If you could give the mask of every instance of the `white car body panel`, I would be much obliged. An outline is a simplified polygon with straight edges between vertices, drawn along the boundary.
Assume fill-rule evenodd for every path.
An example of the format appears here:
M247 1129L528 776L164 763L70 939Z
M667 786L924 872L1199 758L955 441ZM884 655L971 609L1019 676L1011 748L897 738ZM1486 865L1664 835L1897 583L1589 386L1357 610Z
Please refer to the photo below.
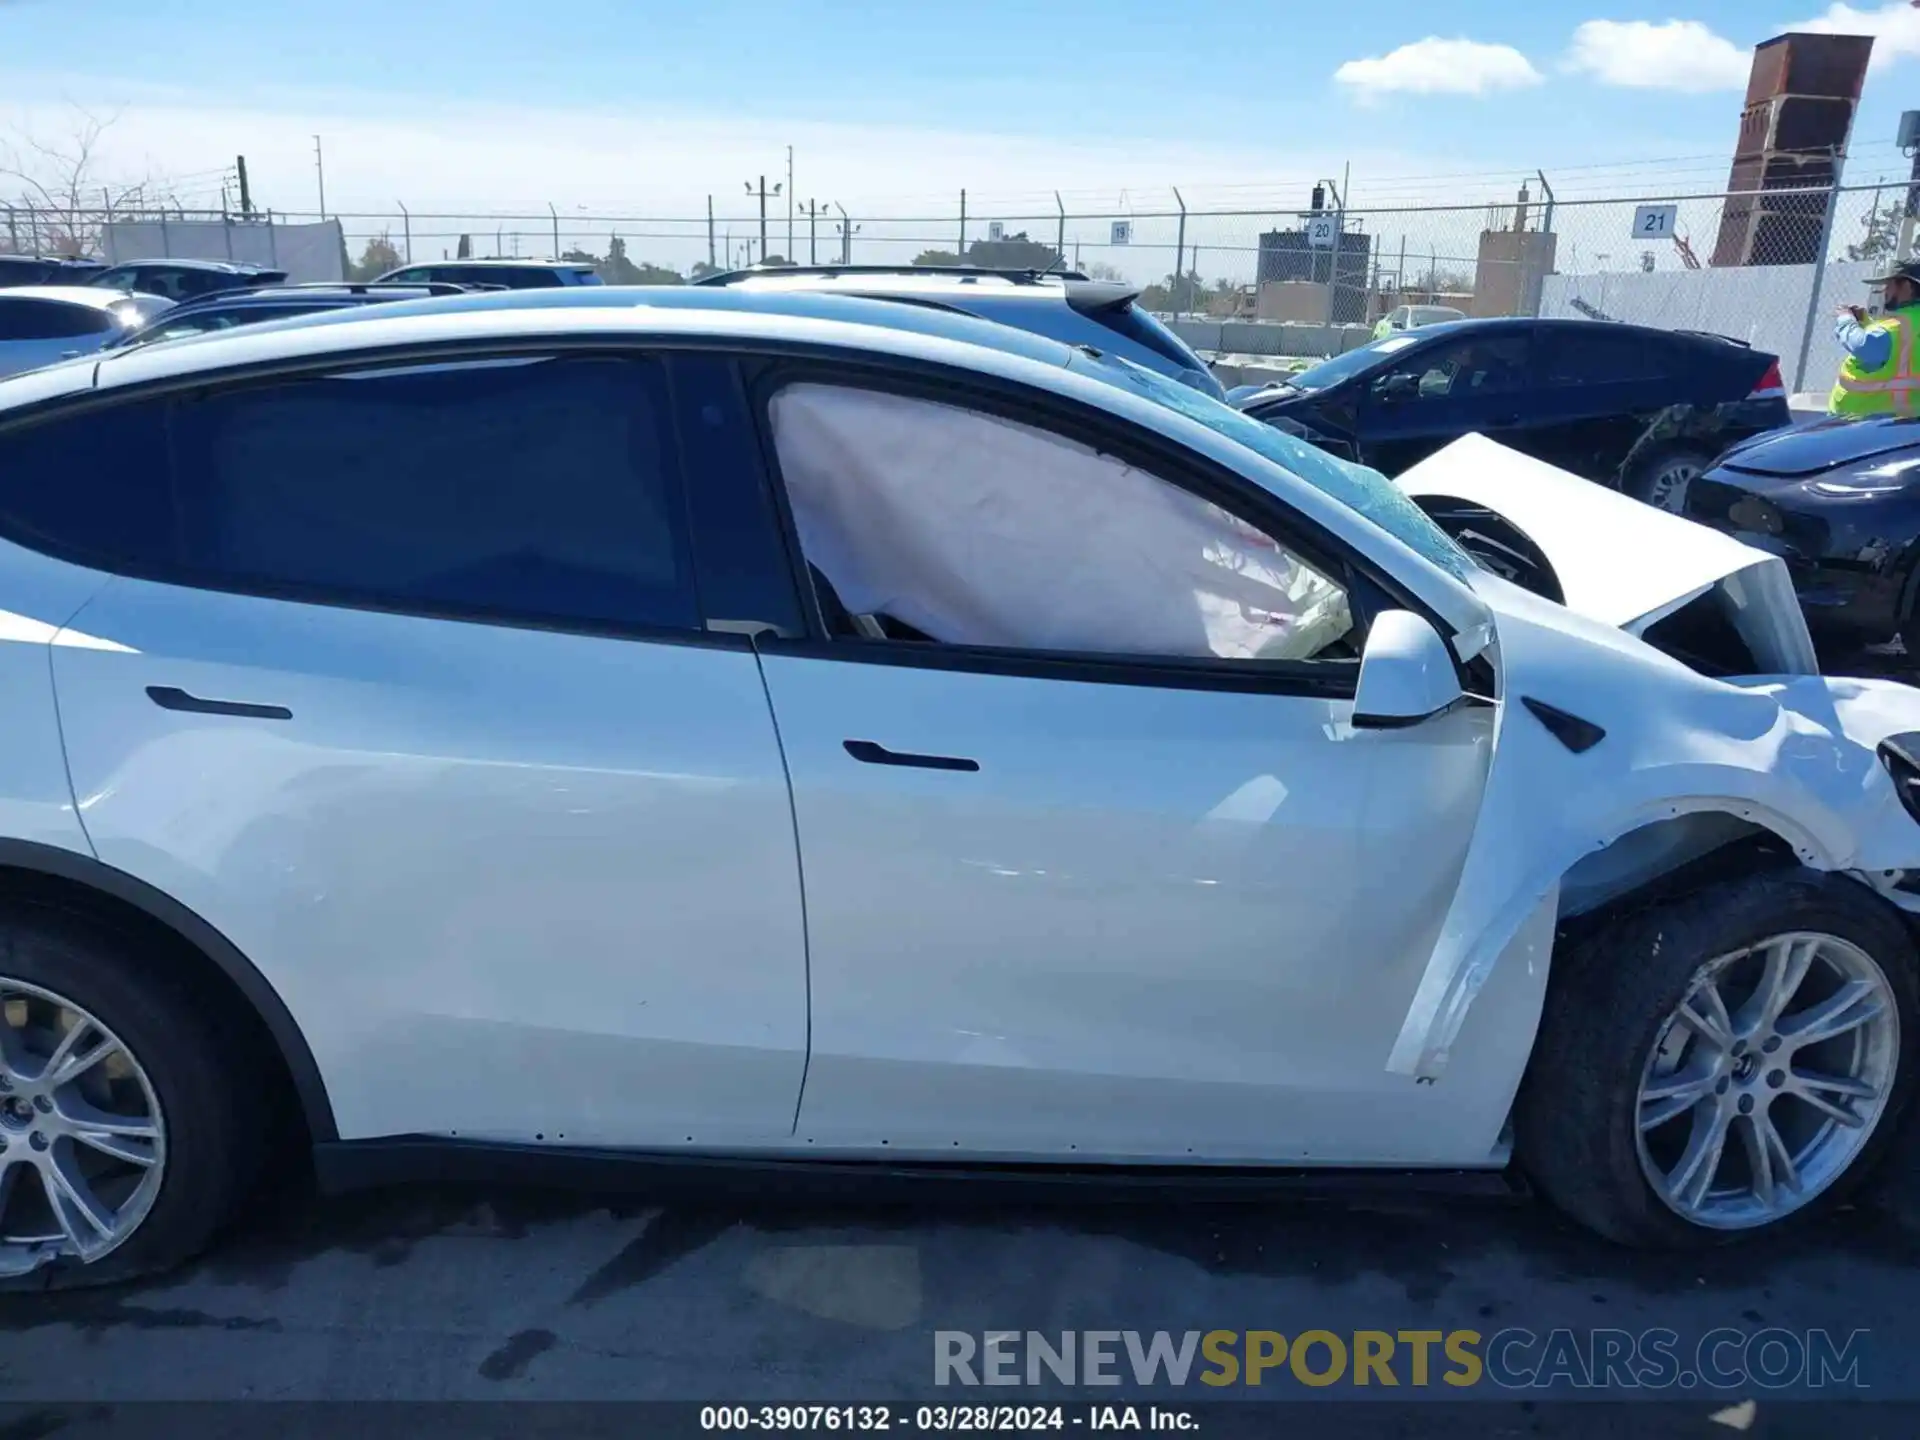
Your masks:
M1394 482L1411 496L1451 496L1496 511L1528 535L1551 561L1570 610L1636 634L1718 586L1733 604L1738 626L1768 673L1818 674L1814 647L1783 560L1708 527L1652 507L1475 433L1470 433L1405 471Z
M136 317L129 323L115 315L111 315L108 329L85 335L0 339L0 377L8 377L59 364L65 360L94 354L145 320ZM0 289L0 301L39 301L91 311L108 312L128 304L125 293L86 286L19 286ZM152 297L143 297L152 305L166 305Z
M1833 871L1920 869L1920 838L1873 750L1880 738L1920 727L1920 690L1791 675L1717 682L1666 658L1622 628L1767 569L1721 547L1672 539L1652 588L1584 569L1546 508L1510 516L1578 576L1579 608L1546 603L1488 575L1468 584L1287 469L1161 404L1066 367L939 336L768 313L654 308L452 310L174 342L101 361L102 396L146 380L446 343L625 341L827 345L880 357L953 365L1098 408L1188 447L1265 489L1336 536L1427 608L1467 656L1491 642L1498 706L1465 707L1408 729L1355 733L1349 702L878 665L737 647L614 641L111 580L0 546L13 641L0 625L0 665L15 663L11 728L28 742L0 764L4 820L138 876L206 919L261 969L315 1053L343 1138L457 1134L527 1143L820 1154L1489 1166L1533 1043L1563 886L1582 859L1641 827L1696 812L1737 817L1786 837L1806 863ZM972 758L978 774L876 769L851 762L848 739ZM291 709L269 724L159 709L147 685ZM1523 696L1573 712L1607 730L1576 756L1536 722ZM0 407L82 383L75 374L0 385ZM48 713L21 728L51 667L65 765ZM1788 622L1773 622L1778 654L1792 648Z
M1434 944L1474 828L1489 752L1492 712L1467 708L1416 729L1355 731L1349 701L984 674L768 653L763 662L793 781L808 900L813 1046L797 1136L812 1147L1182 1160L1479 1164L1493 1152L1530 1039L1527 1025L1490 1038L1441 1095L1384 1073L1381 1062ZM977 774L857 763L842 746L852 736L902 751L975 760ZM1394 855L1394 905L1379 905L1381 855Z
M752 1144L790 1135L806 1052L805 944L788 791L757 665L750 650L622 640L424 619L114 579L79 613L74 626L128 648L121 652L57 645L52 652L75 794L97 858L177 898L248 955L297 1018L326 1084L342 1138L410 1133L589 1144ZM148 698L147 685L292 711L282 722L165 710Z

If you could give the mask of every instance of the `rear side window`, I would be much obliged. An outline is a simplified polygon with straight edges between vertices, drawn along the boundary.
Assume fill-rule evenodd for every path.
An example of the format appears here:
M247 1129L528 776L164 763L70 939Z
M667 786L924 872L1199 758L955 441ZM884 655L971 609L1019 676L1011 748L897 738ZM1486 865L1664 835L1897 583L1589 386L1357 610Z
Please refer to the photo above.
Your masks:
M106 312L91 306L43 299L0 299L0 340L39 340L82 337L101 334L112 328L112 320Z
M658 366L646 362L585 358L477 363L310 377L121 407L0 435L0 524L103 567L228 589L395 610L593 628L635 625L696 628L699 623ZM45 483L48 475L89 477L89 485Z
M1205 372L1206 366L1182 340L1155 317L1132 302L1123 305L1099 309L1090 313L1090 317L1109 330L1152 351L1182 368Z
M1575 327L1554 332L1548 350L1545 384L1554 385L1607 384L1661 378L1666 372L1664 347L1638 331L1612 328L1596 321L1589 327Z

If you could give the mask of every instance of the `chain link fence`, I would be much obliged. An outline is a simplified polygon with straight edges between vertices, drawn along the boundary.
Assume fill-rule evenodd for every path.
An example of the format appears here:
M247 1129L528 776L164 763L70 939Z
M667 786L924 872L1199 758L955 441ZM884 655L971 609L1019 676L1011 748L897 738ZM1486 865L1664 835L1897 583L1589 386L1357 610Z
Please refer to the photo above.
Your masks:
M369 278L394 265L469 255L591 259L610 283L662 283L766 261L900 265L914 262L1073 269L1141 286L1143 304L1173 320L1197 347L1215 354L1313 360L1365 342L1379 321L1404 305L1447 307L1472 317L1529 315L1623 321L1721 334L1778 355L1788 388L1824 390L1841 358L1830 318L1839 304L1870 301L1865 277L1908 251L1912 228L1906 185L1566 200L1522 191L1510 204L1187 211L1178 198L1090 213L1067 208L969 208L963 194L945 214L889 215L807 205L675 217L600 213L550 206L545 213L277 213L53 211L13 205L0 212L0 248L22 253L87 253L112 261L172 255L278 264L299 279Z

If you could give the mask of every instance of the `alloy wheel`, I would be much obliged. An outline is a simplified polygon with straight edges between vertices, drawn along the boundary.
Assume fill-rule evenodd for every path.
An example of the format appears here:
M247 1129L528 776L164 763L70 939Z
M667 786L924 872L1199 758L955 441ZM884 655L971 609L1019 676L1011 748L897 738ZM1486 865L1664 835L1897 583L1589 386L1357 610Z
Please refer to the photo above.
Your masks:
M138 1229L159 1193L166 1164L166 1127L153 1085L130 1049L92 1014L68 998L41 987L0 977L0 1277L25 1274L62 1258L94 1263L120 1246Z
M1900 1053L1900 1023L1894 991L1879 965L1860 947L1830 934L1792 931L1707 962L1659 1033L1639 1080L1636 1145L1644 1177L1666 1206L1696 1225L1719 1230L1749 1229L1774 1222L1811 1202L1840 1178L1865 1146L1892 1097Z
M1656 472L1649 485L1648 500L1654 507L1676 514L1683 513L1691 483L1701 472L1701 466L1692 460L1675 460Z

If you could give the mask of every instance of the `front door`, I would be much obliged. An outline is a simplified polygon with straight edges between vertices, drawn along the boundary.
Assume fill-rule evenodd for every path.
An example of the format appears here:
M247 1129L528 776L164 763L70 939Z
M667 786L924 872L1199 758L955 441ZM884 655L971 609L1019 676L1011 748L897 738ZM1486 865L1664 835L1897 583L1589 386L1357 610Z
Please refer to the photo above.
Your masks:
M420 1132L526 1143L727 1147L789 1137L806 1054L805 958L796 851L778 744L749 640L701 630L666 386L656 361L605 357L492 359L297 376L130 404L69 422L125 434L121 485L91 502L53 494L36 526L120 571L70 623L98 642L55 647L55 677L79 813L100 858L178 898L225 934L275 985L314 1050L344 1139ZM60 458L60 425L7 437ZM171 473L155 474L153 440L171 439ZM113 449L96 428L89 455Z
M1490 735L1487 711L1466 709L1407 731L1357 731L1348 723L1365 607L1348 573L1113 452L1109 438L1063 434L919 393L773 378L763 382L768 426L801 543L821 593L826 639L763 642L762 662L791 777L808 904L813 1044L796 1140L812 1152L1349 1162L1440 1153L1416 1088L1383 1068L1454 888L1477 811Z
M1495 331L1473 332L1415 350L1369 380L1359 402L1358 432L1362 462L1389 475L1398 474L1464 434L1481 433L1516 448L1529 449L1535 420L1529 405L1532 344L1527 329L1502 329Z

